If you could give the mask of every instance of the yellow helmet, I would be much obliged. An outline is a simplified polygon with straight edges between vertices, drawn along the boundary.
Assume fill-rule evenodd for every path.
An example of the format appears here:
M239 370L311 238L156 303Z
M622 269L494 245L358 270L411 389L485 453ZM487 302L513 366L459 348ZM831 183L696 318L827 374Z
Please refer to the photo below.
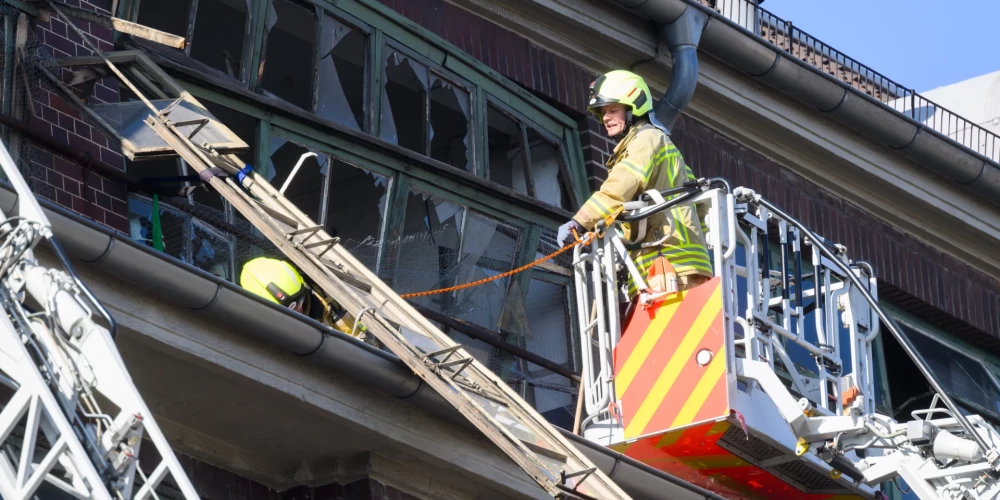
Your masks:
M272 302L303 313L303 306L308 303L308 288L300 274L289 264L285 261L264 257L260 257L247 262L244 266L240 276L240 286L250 292Z
M618 103L631 108L632 116L636 117L643 116L653 109L653 100L649 89L643 78L636 74L625 70L615 70L600 76L590 85L590 96L587 110L601 118L598 108L611 104Z

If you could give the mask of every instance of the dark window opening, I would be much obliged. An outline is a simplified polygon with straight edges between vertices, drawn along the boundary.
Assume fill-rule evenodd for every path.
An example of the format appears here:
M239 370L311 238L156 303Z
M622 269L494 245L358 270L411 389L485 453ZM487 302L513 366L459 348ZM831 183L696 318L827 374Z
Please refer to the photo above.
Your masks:
M250 116L202 99L200 102L222 123L249 146L247 150L236 154L239 159L248 164L254 164L257 147L257 120ZM197 203L205 205L218 210L224 210L223 198L211 188L206 185L207 189L203 188L196 189L193 194L193 200ZM194 169L189 169L189 175L195 175Z
M365 130L365 111L364 107L366 38L364 34L330 16L323 18L318 64L319 77L317 106L316 113L321 117L357 130Z
M301 161L301 165L283 195L314 221L322 222L321 203L325 189L328 165L328 158L325 154L317 153L279 136L271 136L270 170L264 176L274 188L280 190L296 165Z
M316 21L313 9L289 0L273 0L273 10L269 9L266 23L271 27L266 36L266 53L262 63L264 67L261 79L261 87L264 91L306 110L312 110L313 80L313 60L316 26Z
M370 269L374 271L381 242L380 237L389 184L388 177L367 171L337 159L331 161L329 197L327 215L328 233L341 237L341 244Z
M381 137L387 141L422 154L426 154L425 128L427 124L426 96L428 87L428 72L427 68L396 52L390 52L386 59L385 72L385 82L383 95Z
M995 423L1000 422L1000 391L983 364L972 356L950 347L905 325L901 325L901 329L926 362L931 372L967 414L979 414ZM910 411L928 409L933 397L931 386L886 327L882 325L880 334L885 351L886 366L891 368L888 372L888 382L893 406L894 418L901 422L911 419Z
M430 156L435 159L464 170L471 166L468 157L470 149L469 138L469 92L434 74L430 92Z
M242 58L248 23L247 22L250 0L199 0L194 32L191 42L191 57L223 72L234 78L240 79Z
M183 37L187 37L190 15L191 0L144 0L140 3L136 23Z
M513 189L522 194L528 194L527 185L524 168L521 127L517 121L490 104L487 111L488 137L488 162L489 180Z

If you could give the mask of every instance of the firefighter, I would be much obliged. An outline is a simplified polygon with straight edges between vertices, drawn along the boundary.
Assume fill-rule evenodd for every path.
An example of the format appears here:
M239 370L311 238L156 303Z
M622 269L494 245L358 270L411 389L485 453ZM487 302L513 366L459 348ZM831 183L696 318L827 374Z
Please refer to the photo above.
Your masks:
M265 299L315 319L328 326L350 335L353 333L354 325L345 319L346 311L338 304L307 284L299 272L286 261L265 257L260 257L247 262L244 266L240 276L240 286L246 290Z
M693 173L665 132L651 121L653 103L649 88L641 77L629 71L617 70L600 76L591 84L588 110L601 118L609 136L619 141L607 163L609 173L601 188L591 196L572 219L559 228L558 241L561 247L573 240L573 230L580 234L590 230L624 203L635 200L650 188L660 191L679 186L686 182L695 180ZM636 240L630 249L645 243L645 247L632 250L631 254L641 274L647 276L659 257L665 259L676 274L678 292L693 288L713 277L711 260L705 241L701 217L694 205L685 205L650 216L646 222L645 235L639 234L641 229L638 223L622 225L626 240ZM629 297L634 298L639 290L629 278ZM664 263L660 262L659 271Z

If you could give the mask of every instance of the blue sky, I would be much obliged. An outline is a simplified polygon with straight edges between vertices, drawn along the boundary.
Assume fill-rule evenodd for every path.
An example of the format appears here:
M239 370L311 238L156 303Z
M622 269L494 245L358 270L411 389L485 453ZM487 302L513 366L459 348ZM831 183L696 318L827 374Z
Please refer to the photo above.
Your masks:
M788 21L820 40L904 86L915 89L919 92L1000 70L1000 0L955 0L950 2L923 0L764 0L761 7Z

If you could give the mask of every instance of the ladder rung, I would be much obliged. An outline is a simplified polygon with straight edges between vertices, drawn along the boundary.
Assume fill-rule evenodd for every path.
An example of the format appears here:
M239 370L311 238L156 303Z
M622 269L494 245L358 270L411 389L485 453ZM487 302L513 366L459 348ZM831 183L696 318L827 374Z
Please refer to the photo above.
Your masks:
M371 293L372 289L372 284L366 280L349 273L343 271L338 268L336 264L328 260L321 259L321 262L324 263L329 270L340 279L346 283L366 293Z
M529 441L521 440L522 444L534 453L548 457L565 463L568 459L566 455Z
M314 233L325 228L321 225L315 225L317 226L312 226L294 230L288 233L289 237L307 233Z
M298 228L298 221L294 218L287 214L274 209L256 200L252 200L255 204L258 207L271 217L276 219L282 223L293 228Z

